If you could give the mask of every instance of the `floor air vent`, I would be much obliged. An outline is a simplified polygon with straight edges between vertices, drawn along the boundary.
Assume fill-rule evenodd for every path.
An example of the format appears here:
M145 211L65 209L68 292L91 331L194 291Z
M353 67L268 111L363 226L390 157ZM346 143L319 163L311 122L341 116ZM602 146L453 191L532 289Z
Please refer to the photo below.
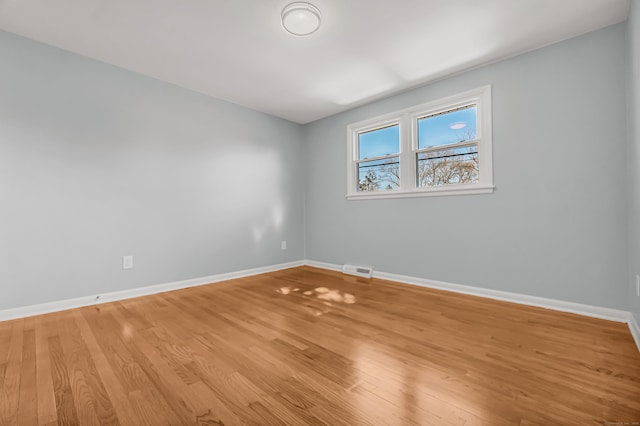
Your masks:
M346 264L343 266L342 273L346 274L358 276L366 278L372 278L373 269L371 267L351 265Z

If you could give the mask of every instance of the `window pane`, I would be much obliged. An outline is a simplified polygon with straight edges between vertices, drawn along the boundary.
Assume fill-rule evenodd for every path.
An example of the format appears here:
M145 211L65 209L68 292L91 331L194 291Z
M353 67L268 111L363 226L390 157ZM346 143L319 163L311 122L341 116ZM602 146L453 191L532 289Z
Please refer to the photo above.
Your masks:
M398 154L400 150L399 124L358 134L358 146L359 158L360 160L394 154Z
M459 109L422 118L418 120L418 135L419 149L455 143L465 141L476 139L476 124L477 108L474 104L469 106Z
M395 157L387 159L363 162L358 163L358 191L381 191L398 189L400 180L399 157Z
M477 145L464 147L439 150L420 153L417 154L418 169L417 183L418 187L427 187L466 183L478 183L478 154Z

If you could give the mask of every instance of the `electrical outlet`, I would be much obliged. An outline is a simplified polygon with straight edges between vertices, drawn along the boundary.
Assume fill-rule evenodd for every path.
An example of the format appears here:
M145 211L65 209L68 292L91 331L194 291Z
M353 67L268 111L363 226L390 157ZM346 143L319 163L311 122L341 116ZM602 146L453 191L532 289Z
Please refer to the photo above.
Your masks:
M281 248L282 250L286 250L287 248L287 243L286 241L282 241L281 244Z
M123 269L133 269L133 256L123 256Z

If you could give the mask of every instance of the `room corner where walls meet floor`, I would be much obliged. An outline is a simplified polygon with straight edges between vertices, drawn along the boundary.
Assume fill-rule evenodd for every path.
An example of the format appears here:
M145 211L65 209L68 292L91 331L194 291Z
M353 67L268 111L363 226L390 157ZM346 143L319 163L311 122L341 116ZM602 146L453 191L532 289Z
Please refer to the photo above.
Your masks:
M309 260L296 261L186 280L143 287L122 291L58 301L0 311L0 321L5 321L82 307L118 301L192 287L212 284L233 279L253 276L298 267L305 266L339 272L343 271L341 265ZM638 349L640 352L640 328L631 313L626 311L532 296L494 290L421 278L383 272L374 270L372 278L475 296L524 305L538 307L616 322L626 323Z

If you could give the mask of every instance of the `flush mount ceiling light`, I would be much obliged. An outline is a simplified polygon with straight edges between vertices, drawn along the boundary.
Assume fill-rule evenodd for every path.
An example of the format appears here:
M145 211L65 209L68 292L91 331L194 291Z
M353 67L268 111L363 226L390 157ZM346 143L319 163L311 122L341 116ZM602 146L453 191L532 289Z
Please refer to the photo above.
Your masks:
M320 11L312 4L304 2L295 2L286 6L282 11L281 18L284 29L290 33L297 36L303 36L311 34L318 30L321 20Z

